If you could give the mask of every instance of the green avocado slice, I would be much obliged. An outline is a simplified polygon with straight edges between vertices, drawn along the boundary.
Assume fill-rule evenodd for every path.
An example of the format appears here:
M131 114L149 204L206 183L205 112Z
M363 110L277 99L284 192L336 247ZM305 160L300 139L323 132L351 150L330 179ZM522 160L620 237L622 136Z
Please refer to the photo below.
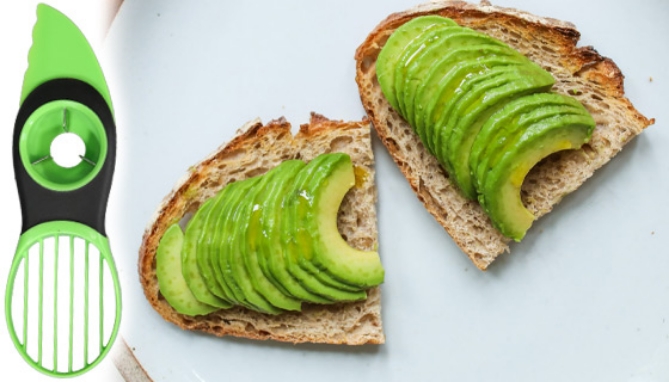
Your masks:
M430 152L435 153L428 144L428 136L425 132L425 120L430 120L430 116L437 104L440 94L444 93L445 97L451 96L466 77L493 65L515 65L521 60L520 54L507 48L494 45L478 45L454 47L447 52L443 52L443 57L431 65L423 81L417 84L414 88L410 87L405 95L411 98L406 100L407 104L414 105L409 107L410 118L413 122L414 129Z
M286 193L282 202L282 214L281 243L283 247L288 270L299 283L307 290L333 301L353 301L365 299L367 295L364 291L355 292L345 291L323 283L316 275L323 273L311 263L311 258L306 257L312 254L312 244L304 220L300 219L298 212L299 199L311 198L303 188L308 181L320 171L320 165L327 159L327 155L321 155L312 160L299 172Z
M256 202L258 206L254 212L250 221L249 228L249 249L253 252L257 259L258 264L265 278L284 294L288 296L294 296L277 279L270 270L269 260L272 253L275 249L267 245L270 234L264 224L264 217L269 214L268 208L274 215L277 211L271 200L283 186L287 178L293 178L298 170L294 169L296 165L300 164L304 165L303 161L289 160L281 163L281 171L273 173L269 172L265 175L273 176L272 181L267 183L265 189L263 189L262 194L256 197ZM276 218L272 217L275 222Z
M467 28L456 27L433 29L430 33L434 42L430 45L420 47L423 49L415 49L414 54L410 56L410 60L405 63L403 82L397 85L397 82L402 80L396 75L396 92L400 101L400 106L404 117L413 127L416 123L414 114L416 94L420 85L428 83L426 80L431 72L437 68L443 73L458 62L474 58L481 58L484 54L501 53L505 55L512 55L516 53L501 43L501 42L490 37ZM470 49L476 47L475 51Z
M173 224L166 231L161 238L157 249L156 260L156 275L158 282L160 292L171 306L179 313L192 316L209 314L219 308L201 302L195 298L188 286L183 276L182 271L181 253L184 239L184 235L178 224Z
M323 284L336 289L353 293L356 295L360 294L361 288L359 287L348 284L343 280L339 280L333 277L326 271L319 269L310 261L304 261L303 257L298 258L303 260L299 262L299 263L302 268L311 274ZM310 213L305 210L297 209L298 213L295 219L297 232L305 232L304 236L295 236L303 239L301 245L298 247L302 250L301 254L309 253L313 246L313 239L305 233L308 232L304 226L305 218L304 213ZM330 155L322 155L315 159L314 165L317 171L312 174L313 177L318 172L323 165L329 159ZM305 177L305 181L309 181L309 179Z
M230 237L230 233L226 230L226 226L230 223L230 218L232 211L236 204L232 202L240 193L239 189L243 186L243 182L232 182L226 186L216 197L216 201L209 214L205 228L208 233L204 236L200 242L202 257L204 259L203 266L207 266L214 275L216 285L228 295L228 299L236 305L241 305L253 310L257 308L251 304L246 302L245 298L239 287L235 284L230 274L223 271L225 268L221 266L221 258L227 255L228 250L223 247L223 243Z
M563 115L546 119L532 125L519 136L515 140L508 150L503 155L499 162L487 177L483 192L486 204L485 208L493 223L500 231L504 235L517 241L521 240L534 221L534 215L525 208L521 200L520 191L523 181L529 170L541 160L551 154L563 150L579 148L584 144L588 142L595 127L594 119L588 113L577 115Z
M466 92L466 88L471 83L471 79L489 71L494 67L515 66L520 64L520 60L509 59L509 57L492 56L479 59L474 58L460 62L454 66L431 87L432 89L425 88L425 92L416 96L420 98L414 102L424 102L426 105L422 113L415 113L417 127L416 130L424 136L424 143L431 153L436 154L435 138L439 130L436 125L443 115L448 112L449 107L457 96L461 96Z
M402 54L406 46L414 39L426 31L432 28L444 25L458 25L450 19L438 16L424 16L426 17L415 18L401 26L393 32L380 52L376 62L376 72L380 87L384 95L396 111L399 107L395 96L394 81L394 73L398 59Z
M224 202L232 189L229 185L211 199L211 203L208 209L201 214L196 221L188 222L190 224L201 224L201 228L196 240L195 256L198 269L203 278L205 285L210 292L220 299L236 304L236 299L230 289L220 281L221 277L217 267L213 265L211 252L215 249L213 249L216 237L218 233L215 229L215 223L218 219L221 207L225 205ZM202 220L202 222L198 223L198 220Z
M284 162L281 177L277 177L275 184L269 191L264 206L261 211L260 223L263 234L259 237L258 252L263 271L279 288L283 287L288 293L296 298L307 302L324 304L331 301L304 288L291 274L288 270L288 261L289 257L281 243L280 237L285 224L282 201L300 170L307 165L301 160L291 160Z
M488 177L493 169L495 169L507 151L513 148L512 146L518 137L534 124L540 123L545 120L549 120L567 116L579 115L586 116L583 112L577 108L570 105L556 105L541 108L542 110L535 113L530 113L520 118L518 124L523 126L523 128L515 128L506 135L500 135L501 139L493 143L488 150L488 155L484 157L481 164L482 177L479 181L482 185L479 191L478 200L482 207L486 210L486 195L483 191Z
M441 42L445 36L455 33L466 31L465 29L457 25L442 25L425 31L411 41L404 49L404 51L400 56L395 66L394 82L395 96L397 100L399 113L406 119L406 113L404 92L404 88L406 77L409 67L413 65L425 52Z
M499 155L504 153L508 144L513 141L515 134L525 130L528 126L541 120L558 115L580 113L583 108L579 101L552 93L528 95L508 103L504 108L493 114L483 126L475 139L470 155L470 169L479 192L479 203L485 204L484 197L481 192L484 186L486 176L494 166Z
M485 89L485 84L502 82L505 76L509 71L514 69L514 66L504 66L498 65L488 69L484 69L482 72L473 74L464 80L461 84L459 88L449 99L445 100L445 105L440 113L434 116L436 121L432 127L433 142L435 155L439 162L446 170L451 177L453 173L453 168L448 160L446 150L452 126L448 123L454 119L454 112L462 100L474 97L482 91L481 89Z
M246 230L255 200L254 196L258 189L258 185L262 183L264 175L246 179L241 182L237 198L230 200L233 205L226 232L226 237L221 244L222 249L219 259L226 258L221 264L221 269L227 281L232 280L233 288L237 287L242 292L245 301L254 306L256 311L271 314L278 314L283 311L272 304L253 287L252 277L247 270L243 256L244 248L248 245L247 241Z
M219 273L222 279L218 280L232 290L237 304L259 312L275 314L277 310L256 293L254 294L247 275L245 284L240 274L246 274L238 268L243 268L243 263L238 256L239 251L238 246L240 241L238 228L240 224L239 212L242 208L243 201L255 185L260 179L256 177L234 182L226 187L233 188L225 201L225 205L216 225L217 237L213 243L212 259L214 267Z
M184 278L189 288L197 300L212 306L225 309L232 307L233 305L230 301L222 299L212 293L207 286L197 263L197 242L202 233L206 215L207 215L213 203L213 199L209 199L202 205L199 208L190 220L187 225L181 253L182 263L182 270Z
M384 279L384 272L378 252L372 251L362 251L349 246L338 231L337 222L337 215L341 203L348 190L355 185L354 169L350 157L346 154L340 153L328 154L317 170L300 189L299 197L296 201L297 216L305 221L306 229L298 230L296 236L298 243L303 251L302 256L312 262L319 269L328 273L337 279L362 288L368 288L381 284ZM311 249L302 244L307 242L312 243Z
M243 263L243 267L254 290L267 300L271 305L281 310L296 311L301 311L301 302L279 289L266 277L261 268L258 252L258 244L263 233L260 228L260 218L268 194L285 168L284 162L263 175L255 186L242 201L242 210L238 213L240 217L237 228L239 232L238 239L239 256Z
M483 124L494 112L500 109L510 101L525 95L549 90L553 85L555 81L551 74L534 64L512 68L506 75L498 80L482 84L461 100L453 112L446 131L451 131L448 141L444 146L447 160L453 170L452 179L466 197L471 200L477 200L477 191L471 178L469 166L469 157L473 143Z
M504 148L511 127L523 128L524 124L518 124L521 117L526 121L534 119L534 121L542 119L546 107L558 106L558 113L564 111L560 107L564 105L561 99L557 99L557 104L556 99L552 93L536 94L519 98L508 103L501 109L495 112L482 126L474 141L470 154L469 164L473 179L476 183L477 190L483 189L485 171L480 170L481 165L488 160L489 156L497 153ZM494 147L495 152L490 151L490 147ZM568 108L563 112L568 112Z

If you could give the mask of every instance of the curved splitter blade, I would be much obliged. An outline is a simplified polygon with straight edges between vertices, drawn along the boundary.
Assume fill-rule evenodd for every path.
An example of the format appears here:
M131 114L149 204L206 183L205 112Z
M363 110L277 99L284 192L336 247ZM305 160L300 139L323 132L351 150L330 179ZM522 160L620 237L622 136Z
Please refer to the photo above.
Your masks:
M37 8L37 21L33 29L33 42L28 55L28 68L25 74L21 97L21 105L32 91L40 85L48 81L60 78L68 78L80 80L91 85L103 96L109 107L113 111L110 94L101 68L92 48L79 28L66 16L57 10L45 4L39 4Z

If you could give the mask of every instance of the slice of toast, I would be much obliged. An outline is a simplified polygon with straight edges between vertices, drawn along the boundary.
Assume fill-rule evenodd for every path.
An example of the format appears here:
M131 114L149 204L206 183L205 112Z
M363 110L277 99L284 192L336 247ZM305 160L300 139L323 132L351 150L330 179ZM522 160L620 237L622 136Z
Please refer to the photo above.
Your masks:
M522 198L526 206L537 218L549 212L567 194L575 190L599 168L609 161L633 138L655 121L640 114L624 95L623 75L613 61L600 55L591 47L576 47L580 35L573 24L552 19L539 17L513 9L496 7L485 1L478 5L464 2L440 2L420 5L408 11L392 14L378 25L356 51L356 78L362 102L379 136L415 192L427 209L446 230L477 267L483 271L502 253L509 250L509 240L496 230L478 203L465 199L450 182L448 175L428 152L410 126L390 105L383 95L376 76L375 64L378 54L393 31L406 22L418 16L434 14L451 18L459 24L487 34L508 44L553 74L556 80L553 91L575 97L585 106L595 119L597 125L590 142L581 149L557 153L538 164L528 175L522 187Z
M159 240L168 227L176 222L183 224L204 201L213 196L228 183L262 174L288 159L300 159L308 161L321 154L331 152L349 153L356 170L356 186L349 191L342 203L338 217L339 230L350 245L362 250L371 250L378 247L375 204L377 196L374 181L374 161L371 143L369 121L351 122L331 121L312 112L310 123L300 126L299 134L292 136L291 125L282 118L264 125L258 120L250 122L240 129L234 138L190 170L161 204L145 232L139 254L139 268L140 280L148 301L162 317L184 329L201 331L219 336L229 335L257 339L269 339L297 343L305 342L355 345L385 343L382 326L379 286L369 290L367 299L363 301L330 305L303 305L303 311L286 313L274 316L260 313L239 307L214 312L208 315L192 317L176 313L160 293L156 276L155 256Z

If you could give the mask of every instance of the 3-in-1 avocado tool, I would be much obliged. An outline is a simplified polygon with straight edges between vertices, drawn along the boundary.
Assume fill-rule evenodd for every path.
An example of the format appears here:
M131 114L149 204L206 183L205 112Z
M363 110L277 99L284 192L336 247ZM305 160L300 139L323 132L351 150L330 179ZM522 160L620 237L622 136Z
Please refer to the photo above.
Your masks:
M41 4L37 7L37 20L33 32L33 43L29 55L29 65L24 78L20 109L16 120L13 144L13 159L23 218L21 234L8 279L5 300L6 318L11 338L23 358L36 369L51 376L76 376L88 371L100 362L109 351L118 333L121 314L121 295L118 277L105 230L105 214L115 162L116 137L112 103L102 71L93 51L84 36L72 21L54 8ZM81 152L72 152L79 143Z

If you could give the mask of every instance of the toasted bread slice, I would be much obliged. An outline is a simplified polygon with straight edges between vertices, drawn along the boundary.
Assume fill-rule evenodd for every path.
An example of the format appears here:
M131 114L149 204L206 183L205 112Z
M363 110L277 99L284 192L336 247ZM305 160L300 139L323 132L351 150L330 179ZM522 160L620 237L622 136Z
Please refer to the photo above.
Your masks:
M428 152L408 123L393 109L385 98L377 81L375 65L378 54L393 31L406 22L418 16L434 14L451 18L459 24L487 34L508 44L553 74L556 80L553 91L575 97L585 106L595 119L597 125L590 142L581 149L557 153L543 161L530 171L522 187L522 198L526 206L537 218L549 212L567 194L575 190L599 168L609 161L633 138L655 121L641 115L624 95L623 75L613 61L600 55L591 47L576 47L580 35L573 24L552 19L539 17L513 9L492 6L486 1L478 5L459 2L430 2L404 12L392 14L378 25L358 48L355 56L357 65L356 79L363 104L379 136L415 192L427 209L446 230L479 269L484 270L502 253L509 250L509 240L496 230L483 210L476 202L465 199L450 182L448 175Z
M288 159L301 159L307 161L321 154L331 152L343 152L350 155L357 172L356 186L344 197L338 216L339 230L350 245L362 250L371 250L377 248L377 233L375 203L377 198L374 183L374 161L370 137L370 125L367 121L357 122L331 121L312 112L310 123L302 126L296 137L291 134L291 125L282 118L264 125L258 120L250 122L241 129L230 143L224 145L190 170L163 201L145 232L139 254L139 270L141 283L148 301L162 317L184 329L201 331L219 336L227 335L257 339L269 339L297 343L305 342L354 345L385 343L382 326L379 286L369 290L367 299L363 301L330 305L304 305L301 313L286 313L274 316L260 313L239 307L217 311L205 316L187 316L177 313L160 294L156 274L155 256L159 240L168 227L176 222L184 222L204 201L213 196L228 183L262 174Z

